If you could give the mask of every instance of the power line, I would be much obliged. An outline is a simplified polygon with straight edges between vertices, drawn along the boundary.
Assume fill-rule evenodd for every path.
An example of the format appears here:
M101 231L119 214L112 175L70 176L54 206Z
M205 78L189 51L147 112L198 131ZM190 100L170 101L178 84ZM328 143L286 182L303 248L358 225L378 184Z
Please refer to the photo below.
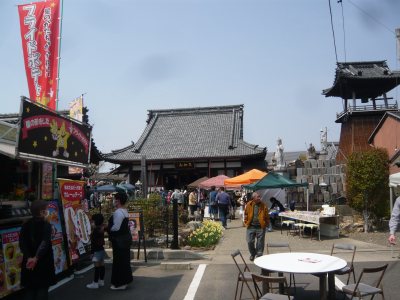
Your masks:
M336 60L336 64L338 61L337 50L336 46L335 35L333 24L333 20L332 11L331 2L332 1L328 0L329 6L330 16L331 22L331 26L333 38L334 47Z
M391 29L383 23L377 19L361 8L357 5L355 4L350 0L348 0L349 3L366 15L378 24L382 26L390 32L395 35L397 34Z
M337 0L339 1L337 2L341 4L342 18L342 23L343 35L343 39L344 47L343 45L344 51L345 62L347 61L346 44L346 38L345 25L344 14L343 1L341 0Z

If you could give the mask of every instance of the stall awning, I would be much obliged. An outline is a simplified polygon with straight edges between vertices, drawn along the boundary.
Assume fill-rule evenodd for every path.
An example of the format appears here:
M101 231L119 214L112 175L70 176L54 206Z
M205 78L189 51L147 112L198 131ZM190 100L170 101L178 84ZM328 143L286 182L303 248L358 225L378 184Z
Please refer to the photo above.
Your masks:
M16 151L17 129L17 125L2 121L0 121L0 153L15 159Z
M277 173L271 172L264 177L258 181L252 184L246 185L244 187L251 190L267 189L278 188L300 187L304 187L308 186L308 183L298 183L283 176Z
M222 175L217 175L219 176L212 177L200 183L199 186L201 188L206 188L204 189L211 188L211 186L219 187L223 187L224 185L224 180L229 178L228 176Z
M233 186L235 185L239 187L246 184L250 184L259 180L264 177L267 173L259 170L257 169L253 169L251 170L238 176L224 180L224 184L227 185Z
M391 187L395 187L400 186L400 171L399 173L395 173L389 176L389 186Z

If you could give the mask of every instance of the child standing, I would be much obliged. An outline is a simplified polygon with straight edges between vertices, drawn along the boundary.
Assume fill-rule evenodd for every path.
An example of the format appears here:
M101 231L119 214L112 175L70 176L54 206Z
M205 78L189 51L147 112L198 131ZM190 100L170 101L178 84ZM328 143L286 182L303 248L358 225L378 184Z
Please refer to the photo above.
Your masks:
M94 264L95 269L94 276L94 281L91 283L86 285L87 288L92 289L96 289L104 285L104 281L105 271L104 261L106 254L104 248L104 228L103 221L104 223L104 218L102 214L94 214L92 217L92 227L93 229L91 235L91 249L93 254L92 261Z

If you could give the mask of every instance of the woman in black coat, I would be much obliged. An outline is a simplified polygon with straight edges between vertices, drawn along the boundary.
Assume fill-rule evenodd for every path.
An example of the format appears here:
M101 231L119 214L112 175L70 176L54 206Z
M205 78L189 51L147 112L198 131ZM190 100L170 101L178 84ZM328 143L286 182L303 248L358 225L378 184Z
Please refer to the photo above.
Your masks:
M110 241L111 239L113 254L113 259L111 279L111 290L123 290L127 288L127 285L133 281L132 271L130 264L130 247L132 240L128 223L128 212L125 206L127 201L127 197L125 193L116 193L114 196L114 205L116 209L109 220L108 228Z
M33 217L22 226L19 240L21 252L23 253L23 259L21 269L21 284L25 289L25 299L40 300L48 300L48 287L56 283L55 276L55 271L53 253L51 241L51 226L46 220L48 202L41 200L32 201L31 210Z

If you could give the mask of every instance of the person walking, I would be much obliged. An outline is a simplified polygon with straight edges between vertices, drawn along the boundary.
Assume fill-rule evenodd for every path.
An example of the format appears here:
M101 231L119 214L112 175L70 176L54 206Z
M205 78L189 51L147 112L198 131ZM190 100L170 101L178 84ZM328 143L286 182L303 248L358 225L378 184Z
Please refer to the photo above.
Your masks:
M219 191L221 191L217 194L216 198L218 205L219 216L223 227L226 229L227 227L227 218L229 211L229 210L231 203L231 199L229 195L225 192L225 188L220 186Z
M194 216L194 213L197 209L197 197L196 190L192 190L189 195L189 200L188 198L190 213L191 216Z
M92 260L94 264L94 279L92 283L86 285L87 288L92 289L96 289L100 287L104 286L105 268L104 261L106 254L104 248L105 241L104 240L104 219L103 215L99 213L92 215L92 227L93 229L91 235L91 251L93 255Z
M48 300L48 287L56 283L54 262L53 251L51 241L51 225L46 219L48 212L47 208L48 202L41 200L33 201L30 209L33 217L24 224L23 224L20 232L19 245L23 256L21 268L21 284L25 289L25 300Z
M396 231L400 224L400 197L397 197L393 207L391 217L389 223L389 230L390 234L388 240L391 245L395 245L396 243L396 237L395 235Z
M265 237L266 229L269 225L270 221L267 205L261 201L261 195L257 192L252 193L252 199L247 204L245 208L244 223L247 228L246 233L246 239L248 247L250 254L250 261L253 261L257 257L262 256L264 251Z
M171 198L172 202L174 200L178 202L176 203L180 206L182 204L181 193L179 189L174 189L176 190L172 193Z
M216 188L215 186L211 186L211 190L209 194L209 209L211 220L214 220L218 218L218 204L216 199L217 193Z
M127 199L127 195L124 193L117 192L114 197L114 206L116 209L110 219L108 226L110 239L112 243L113 257L111 281L111 290L123 290L127 288L127 284L131 283L133 280L132 272L130 264L130 247L132 240L128 223L128 212L125 206Z

